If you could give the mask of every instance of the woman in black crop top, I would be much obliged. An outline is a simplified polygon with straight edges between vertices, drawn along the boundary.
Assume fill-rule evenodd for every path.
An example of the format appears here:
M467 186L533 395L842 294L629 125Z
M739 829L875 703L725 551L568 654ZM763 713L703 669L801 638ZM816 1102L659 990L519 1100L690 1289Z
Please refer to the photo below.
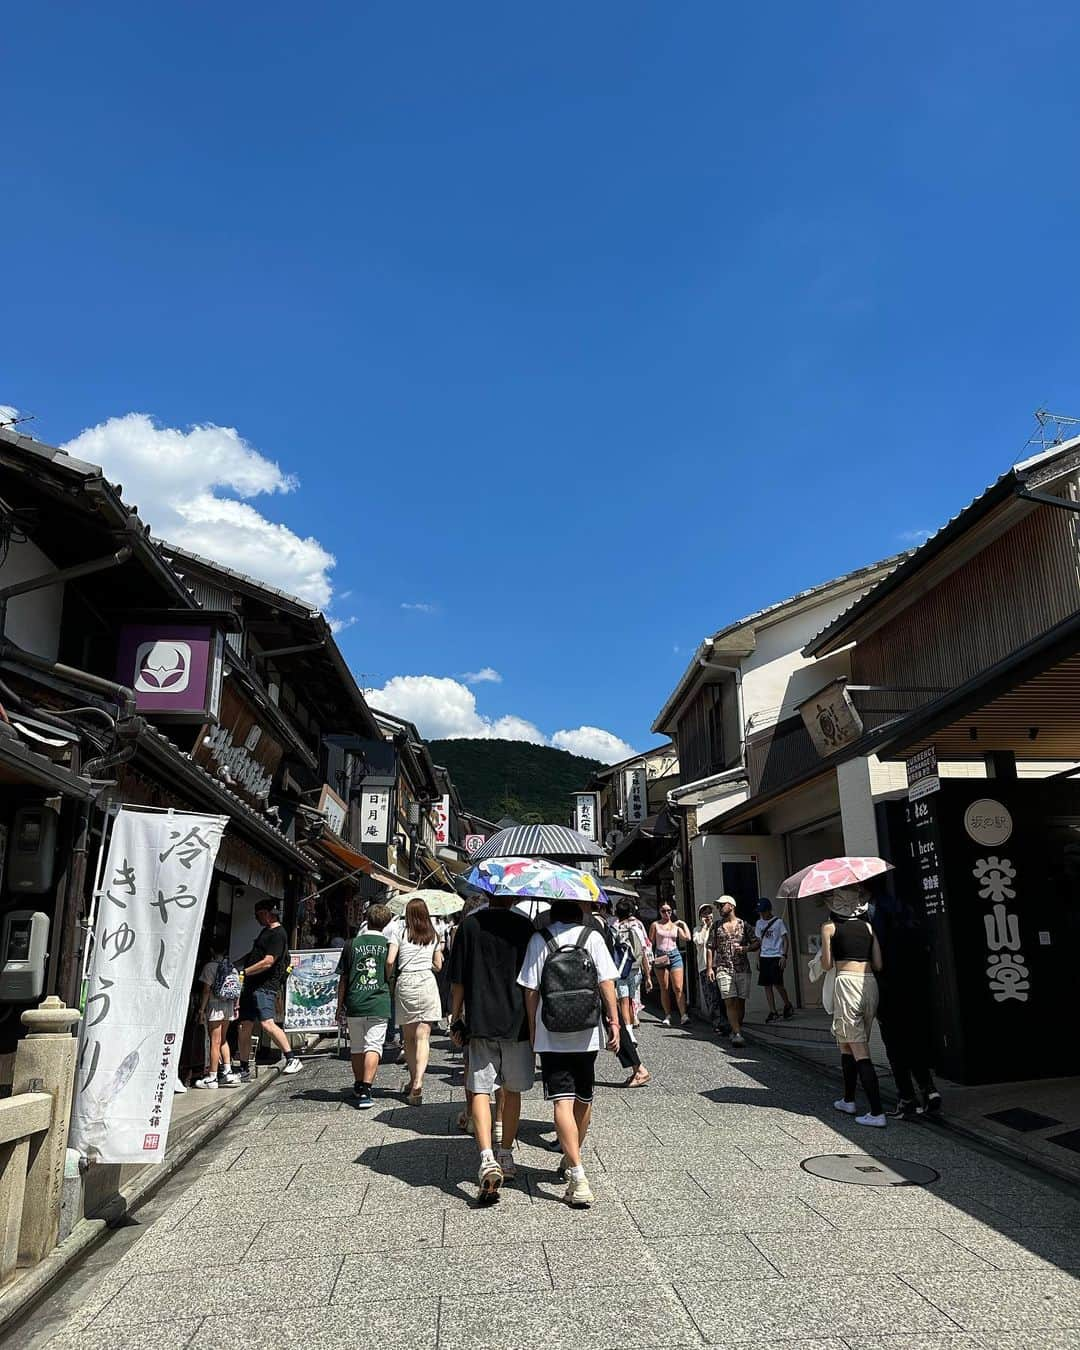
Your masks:
M839 888L827 897L831 906L830 918L821 929L821 966L826 971L834 971L832 1030L840 1049L845 1095L833 1103L837 1110L856 1116L857 1124L881 1128L886 1124L876 1072L869 1051L869 1041L878 1003L878 988L875 973L882 968L881 949L867 919L869 896L863 886ZM857 1082L861 1082L868 1099L869 1111L858 1116L855 1100Z

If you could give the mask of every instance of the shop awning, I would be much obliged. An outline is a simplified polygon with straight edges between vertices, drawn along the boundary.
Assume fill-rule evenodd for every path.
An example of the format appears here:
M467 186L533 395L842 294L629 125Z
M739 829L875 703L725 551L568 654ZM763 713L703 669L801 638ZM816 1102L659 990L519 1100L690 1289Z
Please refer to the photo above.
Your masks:
M609 865L612 871L635 871L652 865L672 849L677 842L679 835L678 827L666 808L648 818L626 835L612 854Z
M287 864L292 870L310 874L316 870L314 861L268 819L256 811L234 792L195 763L160 732L147 723L140 731L137 740L138 755L151 762L158 772L183 801L221 811L230 817L230 826L269 855Z
M317 850L329 854L333 859L342 864L352 872L363 872L379 883L405 892L416 888L416 883L375 862L357 850L324 827L323 835L312 842L312 846Z
M927 745L935 745L940 758L976 758L992 751L1012 751L1021 759L1080 760L1080 613L1069 618L954 690L899 717L877 731L879 758L904 759Z

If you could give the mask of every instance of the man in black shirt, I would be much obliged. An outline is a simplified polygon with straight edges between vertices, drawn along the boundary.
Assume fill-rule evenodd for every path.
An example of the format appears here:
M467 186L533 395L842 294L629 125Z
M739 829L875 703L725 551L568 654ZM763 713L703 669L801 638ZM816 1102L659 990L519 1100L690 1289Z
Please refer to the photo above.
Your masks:
M254 915L262 927L250 952L238 965L243 981L239 1002L238 1056L241 1083L250 1081L250 1051L253 1024L257 1021L284 1056L283 1072L289 1074L297 1073L303 1066L299 1058L293 1054L287 1035L276 1023L276 1005L288 965L288 939L276 910L268 904L256 905Z
M520 1117L521 1094L532 1087L535 1067L523 994L516 980L534 931L530 921L512 909L510 897L492 897L488 907L469 914L459 927L451 949L450 966L452 1009L451 1031L457 1045L466 1044L466 1080L476 1141L481 1155L479 1182L482 1195L495 1197L504 1180L517 1176L512 1152ZM497 1157L492 1147L491 1094L502 1088L502 1137Z

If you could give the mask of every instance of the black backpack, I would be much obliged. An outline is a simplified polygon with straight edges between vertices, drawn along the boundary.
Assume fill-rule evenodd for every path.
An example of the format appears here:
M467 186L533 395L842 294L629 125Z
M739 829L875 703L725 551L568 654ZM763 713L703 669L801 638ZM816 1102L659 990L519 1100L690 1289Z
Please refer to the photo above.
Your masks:
M586 946L591 929L584 927L572 946L560 946L548 928L541 930L547 945L547 954L540 981L541 1013L544 1026L552 1033L571 1033L591 1030L599 1021L602 1009L596 965Z

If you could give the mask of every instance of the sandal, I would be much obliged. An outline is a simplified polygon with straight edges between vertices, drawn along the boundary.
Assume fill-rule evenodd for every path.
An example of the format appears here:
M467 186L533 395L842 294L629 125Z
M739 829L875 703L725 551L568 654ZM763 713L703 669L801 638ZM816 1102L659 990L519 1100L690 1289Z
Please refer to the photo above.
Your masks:
M643 1070L643 1076L639 1077L639 1073L636 1071L627 1082L623 1084L625 1089L645 1087L651 1081L651 1076L647 1070Z

